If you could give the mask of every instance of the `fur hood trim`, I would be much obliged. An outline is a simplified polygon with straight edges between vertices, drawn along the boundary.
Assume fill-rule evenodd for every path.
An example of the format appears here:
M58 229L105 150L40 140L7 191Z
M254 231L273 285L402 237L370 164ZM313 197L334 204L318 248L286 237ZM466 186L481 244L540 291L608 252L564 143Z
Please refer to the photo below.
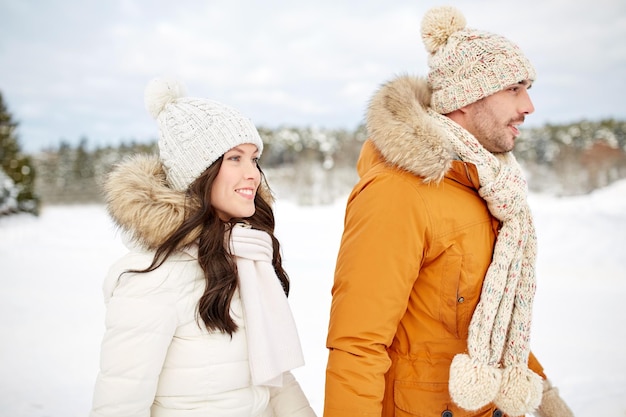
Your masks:
M389 164L405 170L423 178L425 183L441 181L455 157L444 130L428 112L431 95L426 79L403 75L384 84L374 95L369 104L366 121L369 137Z
M183 221L199 206L199 202L187 196L185 192L173 189L168 184L163 166L157 155L139 154L128 157L121 162L109 173L104 182L103 187L107 210L116 225L127 234L131 240L145 249L154 250L179 228ZM263 180L258 190L260 197L271 205L274 200L270 190ZM180 248L187 246L199 238L200 229L196 229L185 238L180 244Z
M148 249L154 249L166 240L183 222L193 201L182 192L169 187L166 180L166 176L158 156L141 154L126 158L111 171L104 182L104 187L105 200L109 214L118 227L129 234L130 238L141 246ZM197 237L197 233L185 241L183 246L193 242Z

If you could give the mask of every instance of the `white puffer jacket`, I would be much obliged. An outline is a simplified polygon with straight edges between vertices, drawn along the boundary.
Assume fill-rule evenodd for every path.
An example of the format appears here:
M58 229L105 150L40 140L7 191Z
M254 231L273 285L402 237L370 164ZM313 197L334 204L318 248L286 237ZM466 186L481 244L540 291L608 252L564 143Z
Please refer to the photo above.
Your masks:
M163 178L157 158L144 157L130 160L118 167L107 183L108 209L113 218L131 238L133 243L131 251L112 266L104 282L104 294L106 306L106 329L101 348L100 372L96 380L91 417L198 417L202 416L243 417L315 417L314 413L293 375L286 372L282 389L252 385L247 355L247 344L240 297L236 291L231 304L231 315L239 327L232 337L218 332L209 332L197 315L197 303L204 290L204 278L193 248L175 253L154 271L146 273L129 273L124 271L143 269L151 264L154 254L153 248L179 222L171 195L161 197L168 203L154 208L154 190L172 194L170 189L161 189ZM174 206L169 217L162 206ZM142 199L142 190L151 197L148 201ZM164 219L169 219L170 225L163 225Z

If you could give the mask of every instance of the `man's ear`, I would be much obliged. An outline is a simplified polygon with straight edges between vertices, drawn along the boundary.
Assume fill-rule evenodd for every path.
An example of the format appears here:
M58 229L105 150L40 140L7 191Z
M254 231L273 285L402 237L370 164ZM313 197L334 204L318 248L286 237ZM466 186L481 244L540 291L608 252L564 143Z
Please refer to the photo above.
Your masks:
M468 109L475 103L471 103L462 107L457 110L458 111L464 114L464 115L468 113Z
M456 122L462 126L464 126L464 121L467 115L470 104L444 115L446 116L452 120Z

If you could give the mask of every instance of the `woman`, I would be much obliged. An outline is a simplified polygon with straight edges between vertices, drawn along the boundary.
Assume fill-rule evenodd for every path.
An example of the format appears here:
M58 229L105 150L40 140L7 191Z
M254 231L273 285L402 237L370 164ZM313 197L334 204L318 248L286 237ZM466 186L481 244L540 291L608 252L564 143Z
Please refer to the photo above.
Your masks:
M108 211L127 239L131 251L112 266L105 280L106 330L102 344L100 371L95 388L91 417L171 416L182 417L209 416L248 417L316 416L290 370L303 365L302 353L294 321L286 297L289 291L289 279L281 265L279 241L273 236L274 224L270 190L257 163L264 146L254 125L236 110L217 102L183 96L183 87L176 82L155 79L146 88L146 106L159 126L159 157L140 155L128 159L116 167L108 177L104 186Z

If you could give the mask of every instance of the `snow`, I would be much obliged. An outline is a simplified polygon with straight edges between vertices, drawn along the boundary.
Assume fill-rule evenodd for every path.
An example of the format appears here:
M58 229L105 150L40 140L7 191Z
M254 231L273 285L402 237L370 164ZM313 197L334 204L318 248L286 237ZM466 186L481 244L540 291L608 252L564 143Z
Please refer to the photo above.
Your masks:
M109 265L126 250L102 206L96 205L45 206L39 219L28 215L0 216L0 335L0 415L10 417L86 417L90 408L93 384L98 370L99 346L103 331L104 309L101 292L102 280ZM578 417L624 417L626 413L626 264L626 180L586 196L563 198L533 194L529 199L535 217L539 241L538 284L533 323L533 349L548 374ZM302 207L281 199L276 203L277 235L282 244L285 266L292 280L291 304L297 321L307 364L294 372L318 415L322 414L326 357L325 341L335 258L341 237L345 198L331 205Z

